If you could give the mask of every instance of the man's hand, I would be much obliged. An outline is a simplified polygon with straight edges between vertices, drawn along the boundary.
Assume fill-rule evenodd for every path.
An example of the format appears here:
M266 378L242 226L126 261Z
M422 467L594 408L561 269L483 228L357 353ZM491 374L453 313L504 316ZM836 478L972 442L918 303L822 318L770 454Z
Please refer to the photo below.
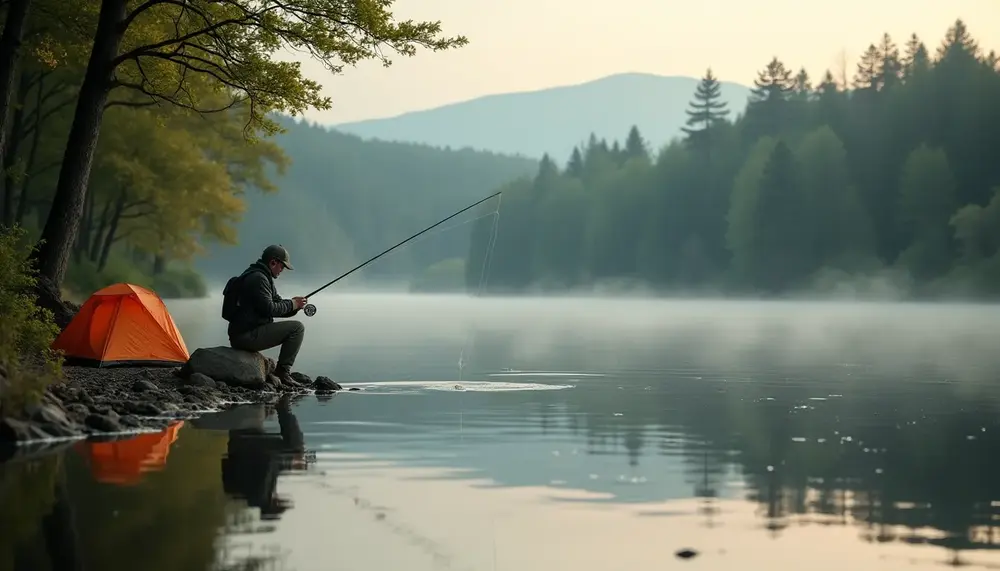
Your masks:
M293 297L292 299L295 309L298 310L302 309L308 302L307 298L303 297Z

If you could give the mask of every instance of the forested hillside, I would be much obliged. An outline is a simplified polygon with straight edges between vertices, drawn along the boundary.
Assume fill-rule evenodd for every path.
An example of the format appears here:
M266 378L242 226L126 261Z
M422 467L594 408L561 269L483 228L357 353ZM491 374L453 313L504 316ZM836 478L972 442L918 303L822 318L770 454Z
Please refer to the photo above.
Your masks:
M280 192L247 194L244 218L236 225L239 241L237 245L213 245L197 265L207 277L226 279L253 261L268 243L281 243L290 249L297 279L316 275L318 281L342 272L490 193L496 186L535 172L539 163L535 160L469 150L446 150L418 144L367 141L328 128L286 118L279 119L286 132L271 139L288 155L289 163L284 173L270 176ZM387 280L406 283L419 276L428 266L448 258L462 258L468 250L471 224L452 228L447 223L356 273L362 281Z
M994 295L1000 291L1000 75L996 53L979 47L962 21L956 21L940 44L928 46L915 35L898 45L888 34L867 48L847 86L826 71L815 82L776 57L759 72L746 113L735 117L718 103L718 81L708 73L693 97L687 133L652 157L635 128L620 149L596 139L574 153L563 169L546 157L535 176L506 185L489 282L491 291L585 288L611 283L677 292L720 292L768 295L806 291L871 293L876 288L913 295ZM491 219L478 224L467 265L467 284L477 286Z

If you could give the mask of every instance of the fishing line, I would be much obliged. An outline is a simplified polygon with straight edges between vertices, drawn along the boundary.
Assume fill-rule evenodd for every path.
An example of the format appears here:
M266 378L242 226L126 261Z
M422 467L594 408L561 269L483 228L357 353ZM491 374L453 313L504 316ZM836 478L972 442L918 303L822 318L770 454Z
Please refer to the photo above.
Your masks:
M487 285L497 238L500 214L500 208L502 201L502 193L498 198L497 206L491 214L494 218L489 239L481 268L480 280L474 297L480 298ZM458 360L459 376L459 382L464 381L465 352L470 340L475 333L474 329L470 328L463 343Z
M427 234L424 236L409 243L411 246L449 231L491 216L495 216L495 210L463 222L444 227L432 233ZM391 258L391 256L387 256L387 260Z
M454 213L432 225L418 232L365 261L304 296L303 297L307 298L311 297L334 284L399 247L455 217L481 204L494 197L502 196L502 191L498 191ZM310 303L303 308L303 310L306 316L311 317L316 314L316 306Z

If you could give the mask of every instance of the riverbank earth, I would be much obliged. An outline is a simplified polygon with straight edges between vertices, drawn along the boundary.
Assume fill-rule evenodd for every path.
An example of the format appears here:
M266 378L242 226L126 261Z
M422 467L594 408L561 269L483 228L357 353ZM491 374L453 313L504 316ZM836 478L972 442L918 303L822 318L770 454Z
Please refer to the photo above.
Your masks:
M38 403L17 414L0 418L0 460L15 453L26 445L67 441L90 437L112 437L147 430L160 430L176 419L196 417L204 413L246 403L271 403L287 393L333 394L343 388L325 375L314 378L294 371L291 382L284 382L275 375L276 361L259 353L234 350L228 347L198 348L181 367L121 367L101 368L81 366L64 366L65 381L49 386ZM79 307L63 300L55 289L42 281L37 288L39 304L52 310L60 328L65 328ZM5 371L0 370L0 386L7 383Z

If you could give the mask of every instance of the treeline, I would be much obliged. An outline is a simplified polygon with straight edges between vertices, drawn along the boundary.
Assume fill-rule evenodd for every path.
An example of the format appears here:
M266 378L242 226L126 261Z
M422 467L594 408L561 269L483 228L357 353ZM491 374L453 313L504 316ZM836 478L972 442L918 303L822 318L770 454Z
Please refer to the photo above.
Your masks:
M583 149L575 149L564 169L545 156L536 175L505 186L495 249L490 263L489 288L493 291L587 289L603 284L671 291L772 295L809 291L893 292L913 296L992 296L1000 292L1000 79L997 54L980 49L961 19L949 28L942 43L931 50L914 34L901 47L887 34L865 51L852 77L827 71L815 85L804 68L796 73L776 57L759 73L744 113L734 116L719 99L719 83L709 70L693 96L685 133L653 157L636 127L622 144L592 139ZM477 287L493 219L484 219L476 228L466 264L466 286Z
M274 192L273 176L286 168L288 157L267 137L281 131L274 115L330 108L319 84L302 76L297 65L272 58L277 49L292 48L311 54L335 74L345 65L369 58L388 60L382 49L389 44L396 52L411 56L418 46L435 50L464 45L465 37L443 38L436 22L395 22L385 7L353 8L345 13L339 1L305 0L276 12L272 6L240 0L144 1L4 0L0 58L0 158L3 168L0 220L4 227L23 226L38 246L31 257L47 282L88 293L107 282L126 280L153 286L163 295L193 293L203 287L188 266L207 243L236 244L236 225L244 211L247 191Z

